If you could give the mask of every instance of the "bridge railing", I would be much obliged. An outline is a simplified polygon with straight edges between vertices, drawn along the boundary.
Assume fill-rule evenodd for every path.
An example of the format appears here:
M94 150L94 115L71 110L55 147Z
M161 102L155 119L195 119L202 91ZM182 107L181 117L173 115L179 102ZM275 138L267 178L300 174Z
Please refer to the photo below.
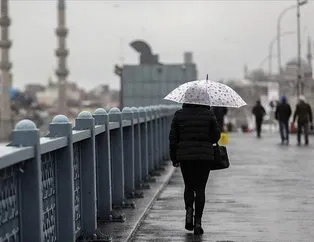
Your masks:
M124 108L121 113L118 108L112 108L108 113L103 109L97 109L94 114L87 112L81 112L75 120L74 128L66 116L58 115L53 119L49 126L49 132L47 136L40 138L39 131L31 120L21 120L12 132L12 139L10 144L0 150L0 241L30 241L34 242L51 241L74 241L81 236L93 234L97 228L97 219L112 221L125 221L125 216L113 212L113 207L131 207L136 205L126 198L142 197L140 189L149 188L146 182L155 179L151 176L165 161L169 160L168 145L168 134L172 117L177 108L176 106L153 106L142 108Z

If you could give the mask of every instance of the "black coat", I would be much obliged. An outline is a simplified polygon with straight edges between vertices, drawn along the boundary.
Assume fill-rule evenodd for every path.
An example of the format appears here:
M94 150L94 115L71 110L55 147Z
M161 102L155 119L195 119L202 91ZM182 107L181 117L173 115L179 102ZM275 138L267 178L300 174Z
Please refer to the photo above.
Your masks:
M253 115L255 116L257 120L262 120L263 118L266 114L266 112L263 106L259 104L258 104L254 106L252 110Z
M208 161L213 160L214 156L213 144L218 142L220 138L220 129L215 117L209 107L198 105L184 104L182 109L181 109L176 112L172 121L171 129L169 137L170 145L170 154L172 162L175 163L183 161L192 161L204 160Z
M297 104L296 109L294 115L293 121L295 122L296 119L298 119L298 123L304 123L311 122L312 124L313 119L312 110L310 105L304 102L299 102L301 103Z
M279 103L277 107L275 113L275 118L279 121L281 121L288 122L292 113L291 108L291 106L287 103Z

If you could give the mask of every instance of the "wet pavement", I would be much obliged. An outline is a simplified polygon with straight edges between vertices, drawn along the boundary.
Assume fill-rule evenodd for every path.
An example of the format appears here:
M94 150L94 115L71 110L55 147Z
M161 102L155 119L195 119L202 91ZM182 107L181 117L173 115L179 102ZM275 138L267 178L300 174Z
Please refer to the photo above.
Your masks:
M123 214L126 218L125 222L104 222L98 221L98 230L104 234L111 235L112 239L109 241L116 242L123 242L129 240L136 229L140 224L145 215L149 210L155 200L162 191L165 185L167 185L169 180L173 173L174 169L169 161L166 166L162 166L164 169L164 171L160 171L160 176L154 176L155 182L150 182L145 184L150 186L150 189L146 189L142 190L144 198L127 199L126 202L135 202L135 208L119 209L114 209L113 213L117 215L121 215Z
M267 134L260 141L251 135L231 135L228 148L231 167L227 170L211 172L206 192L206 202L203 220L204 235L196 237L191 232L184 230L185 213L183 199L183 181L181 175L180 168L177 168L168 185L153 204L149 212L134 235L132 241L248 241L314 241L314 146L304 147L297 147L295 137L291 137L291 146L280 146L278 136Z

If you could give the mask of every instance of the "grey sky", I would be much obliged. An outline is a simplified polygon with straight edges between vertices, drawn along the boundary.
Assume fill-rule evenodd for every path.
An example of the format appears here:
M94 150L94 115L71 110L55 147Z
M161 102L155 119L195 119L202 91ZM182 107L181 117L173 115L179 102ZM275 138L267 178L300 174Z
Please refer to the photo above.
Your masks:
M81 0L67 0L67 24L70 30L67 42L70 53L68 60L70 72L69 80L76 81L79 85L89 89L101 83L109 83L113 89L119 87L118 79L113 73L113 65L119 62L122 55L125 63L137 63L138 59L137 53L130 48L128 44L135 39L145 39L152 47L154 53L159 53L161 62L182 62L184 51L194 51L194 61L198 64L199 75L205 77L207 72L212 79L223 78L241 78L243 74L243 66L246 62L250 68L257 67L268 53L268 47L271 40L276 34L276 23L279 13L286 7L293 4L297 1L272 0L220 1L125 1ZM22 87L29 82L39 82L46 83L49 76L55 75L56 58L53 54L57 44L55 33L57 21L57 0L10 0L10 14L13 21L10 36L13 41L13 46L11 50L11 57L13 64L14 86ZM314 2L311 2L302 8L302 19L303 53L306 47L306 35L310 34L314 37ZM296 34L282 38L282 45L283 62L296 55ZM292 10L285 15L282 24L282 31L296 31L296 12ZM276 58L273 62L273 70L277 70L277 63ZM267 62L264 67L267 68Z

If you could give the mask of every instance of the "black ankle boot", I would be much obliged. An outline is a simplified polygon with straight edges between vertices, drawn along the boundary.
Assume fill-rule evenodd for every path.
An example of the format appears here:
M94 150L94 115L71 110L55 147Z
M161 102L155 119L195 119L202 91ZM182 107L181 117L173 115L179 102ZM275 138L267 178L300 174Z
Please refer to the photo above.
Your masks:
M204 232L201 226L201 219L202 218L198 217L193 218L195 219L194 232L195 235L200 235L204 233Z
M186 213L185 228L187 230L192 231L194 227L193 220L193 208L189 208L191 207L187 208L186 209Z

